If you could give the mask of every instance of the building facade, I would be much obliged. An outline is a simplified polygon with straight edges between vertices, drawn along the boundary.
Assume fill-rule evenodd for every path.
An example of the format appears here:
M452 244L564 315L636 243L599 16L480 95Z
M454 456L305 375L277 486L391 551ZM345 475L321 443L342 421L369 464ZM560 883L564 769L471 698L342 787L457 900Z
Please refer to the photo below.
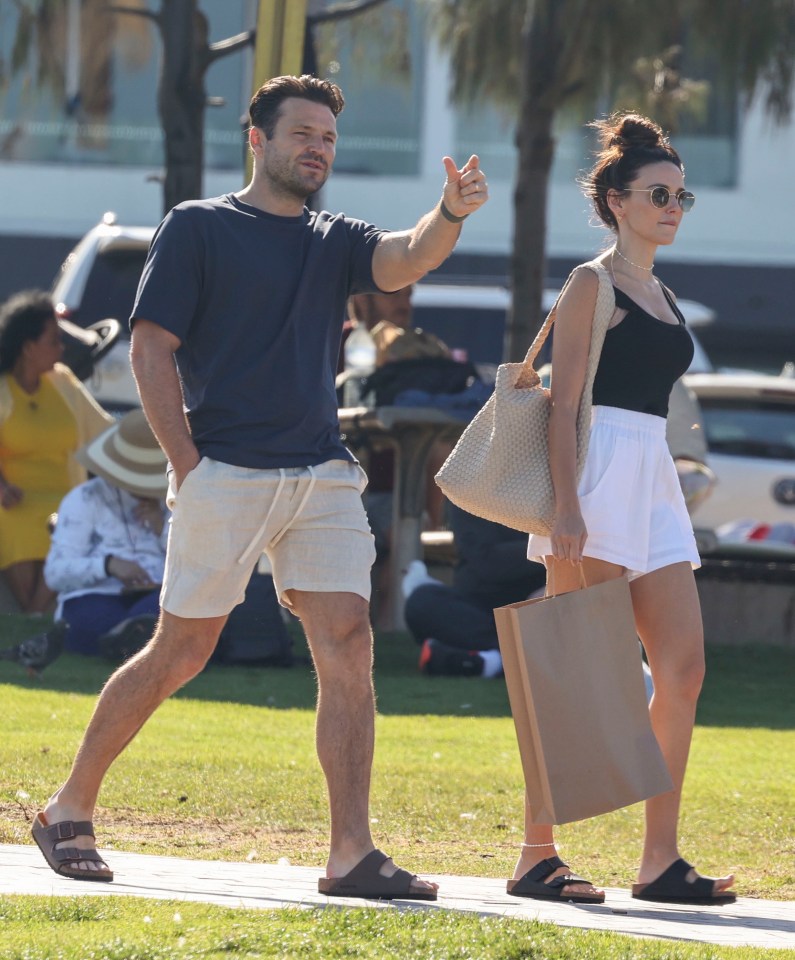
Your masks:
M20 45L19 6L0 0L0 197L0 292L3 296L22 285L49 285L60 261L76 239L111 209L124 224L154 224L162 216L162 135L157 115L160 38L148 18L103 13L101 0L65 0L60 21L49 25L50 33ZM466 108L450 103L450 66L433 41L419 0L390 0L362 17L317 27L313 36L318 72L339 81L348 102L338 124L341 136L335 172L324 191L321 204L395 229L410 226L439 196L445 153L460 163L477 151L488 175L492 201L465 226L455 256L443 267L444 273L484 276L506 282L512 230L515 159L513 118L490 103ZM702 336L706 346L723 345L727 361L763 336L772 369L791 337L795 268L795 194L788 186L795 159L795 123L776 128L757 102L745 109L734 92L715 82L711 87L704 120L690 123L673 139L687 165L687 184L699 197L672 248L659 251L658 272L680 295L706 303L716 311L719 322ZM580 119L562 119L550 189L547 245L550 280L561 279L572 264L596 253L608 239L595 224L575 180L588 161L589 139ZM244 183L245 140L242 123L251 88L251 50L219 60L207 72L204 193L208 196L239 189ZM254 24L256 0L202 0L213 42L238 33ZM126 5L156 10L156 0L137 0Z

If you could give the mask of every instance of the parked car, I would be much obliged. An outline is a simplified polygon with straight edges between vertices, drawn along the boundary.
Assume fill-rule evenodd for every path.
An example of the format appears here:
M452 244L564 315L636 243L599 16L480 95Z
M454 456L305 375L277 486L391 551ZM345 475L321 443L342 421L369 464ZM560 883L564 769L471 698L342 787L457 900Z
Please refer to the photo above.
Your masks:
M694 512L693 525L720 531L721 527L745 520L768 525L795 525L795 378L749 373L701 373L686 375L685 382L695 393L701 406L708 449L709 465L717 477L717 482L709 497Z
M85 235L67 257L53 286L53 297L59 318L85 328L111 317L121 321L121 336L97 364L87 384L94 396L109 410L122 411L137 405L139 401L129 362L129 332L127 324L154 228L119 225L113 213L106 213L100 222ZM481 368L485 377L494 372L502 357L505 322L511 295L505 285L435 282L441 277L416 284L413 300L415 325L437 335L451 347L464 350L469 358ZM706 306L685 299L680 305L691 329L711 321L713 314ZM690 371L712 370L712 366L701 345L696 342L696 355ZM550 309L559 291L549 288L544 294L544 309Z
M511 302L511 292L503 285L484 285L476 283L445 283L443 276L438 274L416 285L413 300L415 325L427 330L439 337L451 347L464 348L473 362L496 366L502 359L506 316ZM713 371L713 365L693 330L714 322L714 311L695 300L679 299L678 304L684 315L695 344L695 352L690 372ZM544 311L550 311L560 290L550 287L544 291L542 307ZM542 354L542 362L550 357Z
M109 213L83 237L66 258L53 285L52 294L59 319L86 329L110 317L120 321L121 335L95 366L86 386L107 410L123 411L138 405L139 401L129 362L129 333L127 322L154 228L120 226L114 215Z

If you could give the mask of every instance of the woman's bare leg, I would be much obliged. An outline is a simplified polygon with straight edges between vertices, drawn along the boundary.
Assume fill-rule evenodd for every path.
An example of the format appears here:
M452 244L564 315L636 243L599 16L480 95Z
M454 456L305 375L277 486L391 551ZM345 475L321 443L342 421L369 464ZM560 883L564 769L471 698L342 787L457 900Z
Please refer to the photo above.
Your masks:
M567 561L557 561L552 557L546 557L545 562L547 569L547 596L559 595L579 589L584 582L590 586L623 575L624 567L585 557L581 566L575 566ZM529 806L525 798L525 828L523 845L513 873L513 879L520 878L539 862L556 855L553 827L549 825L537 825L532 822ZM603 892L588 884L570 884L563 889L567 893L599 893ZM561 867L550 876L550 880L571 871Z
M674 782L673 790L646 801L646 828L643 855L638 877L639 884L653 881L679 857L677 838L681 794L695 719L696 706L704 675L704 646L700 607L694 576L689 563L682 562L670 565L634 580L631 589L637 629L647 655L654 684L654 693L650 706L651 723ZM733 884L733 876L717 879L715 893L724 890Z
M29 605L34 583L34 570L32 561L22 561L8 566L3 572L8 586L21 612L25 613L29 612Z
M55 610L57 594L49 588L44 578L44 565L43 561L34 561L34 579L32 592L30 598L30 612L34 612L46 614L51 614Z
M43 576L43 560L28 560L12 564L3 571L9 587L22 613L51 613L55 606L55 595L47 586Z

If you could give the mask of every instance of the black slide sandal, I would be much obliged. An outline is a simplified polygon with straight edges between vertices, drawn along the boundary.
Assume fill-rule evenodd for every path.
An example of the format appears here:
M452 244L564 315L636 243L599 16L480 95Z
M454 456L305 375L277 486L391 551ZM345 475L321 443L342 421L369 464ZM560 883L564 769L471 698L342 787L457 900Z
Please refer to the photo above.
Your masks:
M688 875L695 872L693 867L683 859L679 858L655 880L647 884L632 884L632 897L639 900L697 905L728 904L736 901L736 894L732 892L715 892L715 879L696 874L692 879L688 879Z
M591 894L571 892L567 893L563 891L564 887L576 883L590 884L592 882L575 874L561 875L548 882L544 882L557 870L567 866L559 857L555 856L541 861L519 879L508 881L506 889L509 894L520 897L568 902L600 904L604 903L605 898L604 894L595 893Z

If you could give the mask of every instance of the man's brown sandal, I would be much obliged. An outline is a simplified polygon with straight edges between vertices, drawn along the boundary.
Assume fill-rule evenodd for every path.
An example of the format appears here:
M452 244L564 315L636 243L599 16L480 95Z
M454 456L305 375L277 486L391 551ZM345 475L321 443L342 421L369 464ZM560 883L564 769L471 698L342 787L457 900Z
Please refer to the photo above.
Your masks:
M381 874L380 869L384 863L391 859L381 851L376 849L366 856L342 878L321 878L318 882L318 889L321 895L390 900L395 899L436 901L437 893L434 889L425 890L412 887L412 882L419 878L400 868L390 878Z
M106 882L112 881L114 877L113 873L96 850L86 850L73 847L58 847L57 844L81 836L95 837L92 821L63 821L49 825L43 813L39 813L34 819L31 832L34 839L52 870L61 876L79 880ZM98 868L80 869L80 863L95 863Z

